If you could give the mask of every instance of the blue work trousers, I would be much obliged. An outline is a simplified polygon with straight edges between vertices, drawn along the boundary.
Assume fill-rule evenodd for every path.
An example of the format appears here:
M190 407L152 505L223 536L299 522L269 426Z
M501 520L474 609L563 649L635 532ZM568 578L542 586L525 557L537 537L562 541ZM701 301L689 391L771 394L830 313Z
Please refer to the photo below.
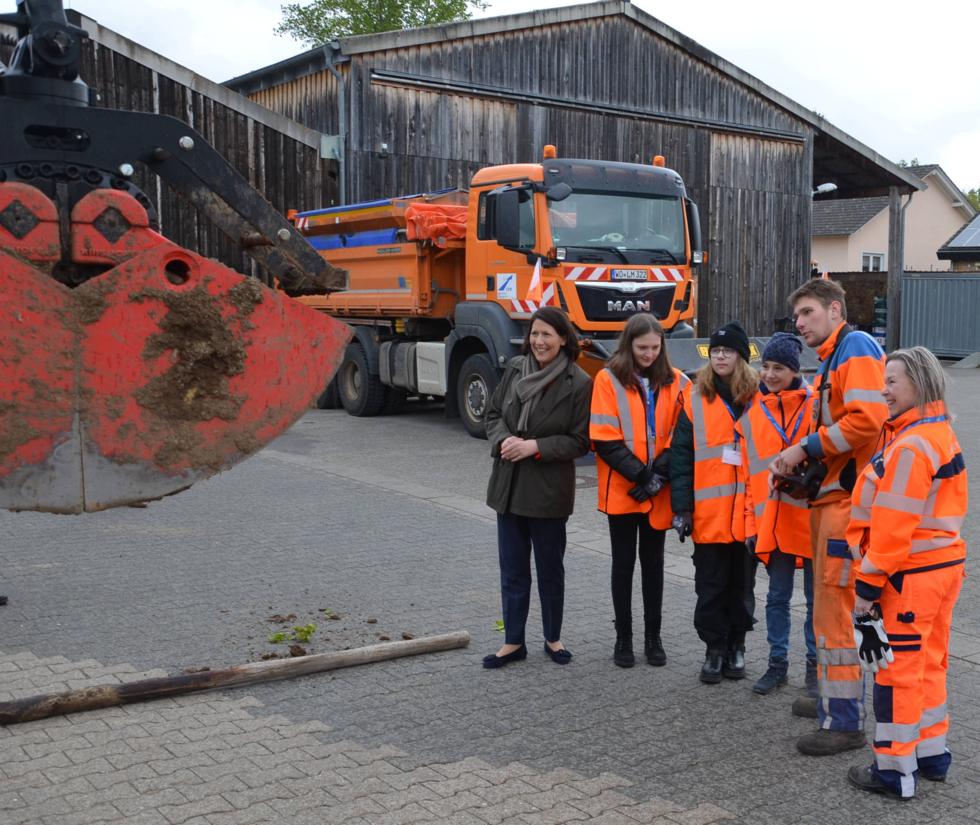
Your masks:
M530 605L531 579L530 559L533 550L541 608L544 639L550 642L560 641L563 616L564 590L564 568L563 561L566 545L566 518L534 518L507 513L497 515L498 541L505 643L519 645L525 643L525 627Z

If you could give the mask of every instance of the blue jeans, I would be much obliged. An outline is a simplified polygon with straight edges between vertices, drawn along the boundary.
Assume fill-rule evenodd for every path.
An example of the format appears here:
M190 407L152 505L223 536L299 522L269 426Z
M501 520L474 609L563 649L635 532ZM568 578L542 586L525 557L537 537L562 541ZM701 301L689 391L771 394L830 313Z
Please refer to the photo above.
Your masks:
M767 640L770 646L770 660L788 661L791 620L790 602L793 593L796 556L785 554L777 550L771 554L767 568L769 583L766 608L767 632ZM808 660L816 660L816 645L813 627L813 568L811 559L803 558L804 590L807 608L804 632Z

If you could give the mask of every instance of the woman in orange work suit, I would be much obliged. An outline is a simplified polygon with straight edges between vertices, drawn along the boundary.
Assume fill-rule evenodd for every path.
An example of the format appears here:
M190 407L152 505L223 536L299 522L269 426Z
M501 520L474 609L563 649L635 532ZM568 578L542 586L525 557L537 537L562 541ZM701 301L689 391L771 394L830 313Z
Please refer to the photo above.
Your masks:
M737 320L718 329L709 340L709 363L698 372L694 386L684 394L684 407L678 417L671 448L670 476L673 525L682 540L690 534L694 541L695 588L697 596L694 619L695 628L706 647L705 661L699 677L705 683L719 683L723 678L740 679L745 677L745 635L752 623L749 606L752 598L754 563L745 546L744 475L736 423L757 393L759 375L749 366L750 346L747 334Z
M862 790L908 799L915 795L917 779L944 782L952 759L947 747L946 675L952 612L963 580L966 546L959 533L968 507L968 486L965 465L946 404L946 377L936 357L922 346L891 353L886 360L884 397L890 416L883 430L880 447L854 487L847 543L851 556L861 559L856 585L855 640L863 669L875 671L869 662L876 659L883 668L874 673L873 709L876 722L873 765L852 767L848 773L849 782Z
M617 350L595 380L592 399L590 435L596 455L599 486L598 509L608 515L612 553L612 596L617 637L613 657L616 666L633 667L631 596L638 542L644 611L644 652L648 663L659 667L666 663L661 634L665 534L671 520L668 480L669 444L681 404L680 393L691 381L671 366L661 325L652 315L640 314L632 316L621 334Z

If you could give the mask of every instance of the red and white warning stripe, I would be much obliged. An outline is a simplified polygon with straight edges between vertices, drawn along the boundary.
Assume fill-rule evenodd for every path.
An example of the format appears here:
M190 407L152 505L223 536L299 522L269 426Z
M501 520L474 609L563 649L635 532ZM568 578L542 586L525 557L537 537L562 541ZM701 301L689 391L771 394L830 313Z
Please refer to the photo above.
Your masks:
M604 266L598 267L580 267L566 268L565 280L577 281L582 280L593 281L610 279L609 268Z
M529 315L536 311L537 307L534 301L522 301L514 299L511 300L512 308L512 314Z
M296 220L296 228L301 231L307 229L309 225L309 217L297 217Z
M651 270L649 280L664 281L669 281L680 282L684 280L684 274L675 268L666 269L658 268Z
M511 299L512 309L511 314L516 315L528 316L533 313L539 308L545 306L560 306L560 303L554 282L550 282L544 289L542 295L541 303L531 300L520 301L515 299Z

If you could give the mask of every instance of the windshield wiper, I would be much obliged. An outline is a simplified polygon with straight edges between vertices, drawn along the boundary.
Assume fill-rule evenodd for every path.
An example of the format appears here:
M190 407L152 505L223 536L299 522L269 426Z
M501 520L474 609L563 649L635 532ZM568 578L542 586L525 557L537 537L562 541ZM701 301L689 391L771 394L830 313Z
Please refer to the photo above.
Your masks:
M627 264L631 264L635 263L628 257L623 249L611 246L581 246L575 248L596 250L613 251L620 255Z
M679 264L683 263L683 258L677 256L669 250L661 248L641 248L634 251L641 251L666 255L672 263Z

